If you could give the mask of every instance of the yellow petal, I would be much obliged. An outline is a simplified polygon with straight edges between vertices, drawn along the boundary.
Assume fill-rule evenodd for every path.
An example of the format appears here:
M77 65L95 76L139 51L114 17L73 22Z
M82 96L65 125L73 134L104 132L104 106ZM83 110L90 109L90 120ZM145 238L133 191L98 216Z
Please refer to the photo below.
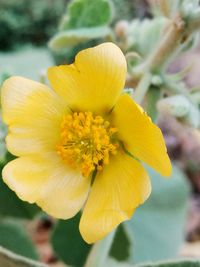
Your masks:
M68 65L64 65L49 68L48 72L48 76L51 84L54 89L61 97L65 99L66 103L70 106L72 110L81 111L91 111L99 114L101 113L108 112L116 102L124 86L126 73L126 61L124 55L118 47L112 43L104 43L95 47L84 50L77 54L74 64Z
M52 216L59 218L66 219L75 215L82 207L87 197L90 184L90 179L83 178L79 173L68 168L56 153L50 153L41 156L37 155L30 157L22 157L9 162L4 168L2 173L4 182L23 200L32 203L36 203L46 212Z
M7 137L7 142L8 150L13 154L17 156L41 152L41 150L54 150L57 143L60 137L60 126L63 114L67 113L67 109L60 98L55 93L55 92L44 85L34 81L20 77L13 77L5 81L2 88L2 105L3 119L9 127L9 133Z
M89 243L93 243L102 238L115 228L120 223L130 218L137 206L143 203L149 196L151 189L150 181L147 174L141 164L129 156L122 152L118 152L118 154L112 158L110 162L97 176L92 187L91 192L84 208L80 223L80 231L85 241Z
M166 176L170 176L172 170L170 160L168 156L163 136L161 130L154 124L141 107L136 104L129 95L123 94L120 98L113 110L111 115L111 119L114 126L118 128L118 136L120 140L124 143L125 148L137 158L142 161L148 164L162 175Z

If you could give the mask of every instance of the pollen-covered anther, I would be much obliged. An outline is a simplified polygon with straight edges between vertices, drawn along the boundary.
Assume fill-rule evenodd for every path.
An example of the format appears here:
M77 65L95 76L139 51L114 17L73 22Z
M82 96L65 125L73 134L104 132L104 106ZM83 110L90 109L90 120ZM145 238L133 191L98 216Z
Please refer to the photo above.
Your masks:
M95 169L99 171L103 169L103 165L109 164L110 155L115 155L119 146L116 136L117 128L111 127L109 122L103 119L103 117L94 115L90 112L74 112L73 114L65 116L61 124L61 138L60 142L57 146L57 151L64 161L70 165L75 168L80 168L83 176L88 177Z

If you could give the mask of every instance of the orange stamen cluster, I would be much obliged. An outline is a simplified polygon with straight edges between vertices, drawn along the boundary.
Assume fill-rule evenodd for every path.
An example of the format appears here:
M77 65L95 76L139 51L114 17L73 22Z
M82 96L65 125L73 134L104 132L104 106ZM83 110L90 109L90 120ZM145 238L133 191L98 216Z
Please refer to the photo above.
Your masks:
M57 147L57 152L61 155L62 159L72 166L76 168L80 168L83 176L87 177L95 170L102 170L103 165L108 164L109 160L110 154L116 154L119 145L115 137L115 133L117 132L117 128L110 127L110 123L102 118L101 116L95 116L90 112L75 112L72 114L64 117L61 126L61 140Z

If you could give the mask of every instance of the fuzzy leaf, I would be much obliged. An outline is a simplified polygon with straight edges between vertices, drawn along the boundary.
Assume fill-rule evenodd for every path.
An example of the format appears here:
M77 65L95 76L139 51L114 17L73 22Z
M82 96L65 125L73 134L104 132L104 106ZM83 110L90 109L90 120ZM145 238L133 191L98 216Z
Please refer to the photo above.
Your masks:
M68 11L66 15L68 19L65 19L65 23L62 23L61 31L62 30L89 27L94 27L108 24L111 20L112 16L112 11L111 7L110 2L109 0L73 0L68 6L67 11Z
M109 35L111 31L109 27L105 26L99 26L101 27L84 28L68 30L66 31L60 32L53 37L50 41L49 43L49 47L53 50L57 50L65 48L74 46L78 44L92 39L96 39L105 37Z
M15 222L9 221L5 220L7 221L2 221L0 224L0 246L1 246L13 252L25 257L30 258L35 260L38 259L38 254L37 256L36 250L31 240L28 235L25 231L23 225L20 224ZM0 266L4 266L2 265L0 265Z
M166 23L167 23L167 19L163 17L157 17L153 19L150 19L147 18L141 21L136 19L132 21L128 30L128 46L133 48L132 49L137 52L143 57L144 57L148 56L157 44L158 43L163 32L163 28Z
M190 109L190 102L185 96L181 95L174 95L176 96L171 96L160 100L157 105L158 109L161 113L167 114L176 117L183 117L189 113Z
M0 266L3 267L48 267L47 265L31 260L27 258L23 257L11 252L8 250L1 247L0 248Z
M112 259L108 259L106 266L113 267L200 267L200 261L196 260L188 260L190 259L173 261L159 262L151 263L135 265L131 265L126 263L120 263Z
M185 260L169 261L157 263L153 263L137 265L134 267L200 267L200 261L198 260L191 260L187 259Z
M131 256L128 262L135 263L164 260L176 258L179 250L184 240L185 231L185 226L188 209L189 185L184 175L177 167L173 166L173 172L171 178L167 179L161 176L149 168L147 170L152 181L152 193L149 199L140 207L136 211L131 220L125 223L124 225L129 235L132 244L130 250Z

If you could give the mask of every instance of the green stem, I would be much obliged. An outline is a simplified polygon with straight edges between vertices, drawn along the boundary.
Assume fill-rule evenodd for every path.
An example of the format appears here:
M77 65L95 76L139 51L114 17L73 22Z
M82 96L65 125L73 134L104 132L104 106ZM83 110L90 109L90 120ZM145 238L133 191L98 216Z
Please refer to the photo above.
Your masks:
M142 101L145 95L148 90L151 83L152 74L150 72L146 72L143 76L138 85L135 91L134 96L135 101L139 104L141 104Z
M151 54L147 60L144 67L144 73L137 87L134 95L134 99L140 104L142 101L150 86L151 82L152 73L158 70L158 72L169 59L170 56L176 51L177 47L179 47L183 34L183 24L184 24L180 17L181 16L177 16L168 28L167 32L161 40L156 48Z
M160 99L161 91L159 87L151 86L147 94L146 109L147 113L151 118L154 123L156 123L158 115L158 111L156 105L157 101Z
M109 252L113 242L116 231L115 229L114 231L107 236L107 237L102 240L97 242L93 247L87 259L86 263L84 267L99 267L106 266L106 261L108 257Z

